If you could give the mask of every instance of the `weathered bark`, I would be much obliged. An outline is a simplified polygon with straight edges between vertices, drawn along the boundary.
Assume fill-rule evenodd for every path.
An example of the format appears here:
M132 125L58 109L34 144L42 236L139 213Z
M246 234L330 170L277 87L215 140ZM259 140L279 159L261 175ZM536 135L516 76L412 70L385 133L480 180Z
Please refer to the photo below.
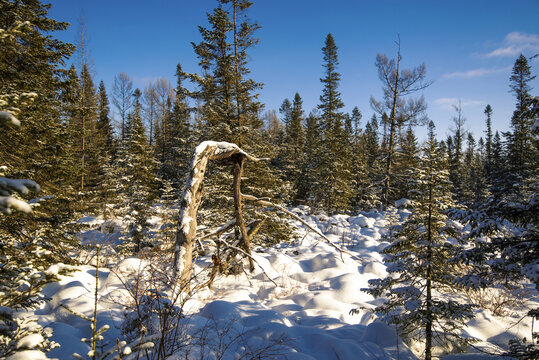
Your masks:
M243 174L244 156L238 155L234 155L233 162L234 160L234 177L233 186L234 198L235 214L236 224L240 230L241 238L241 245L246 253L249 255L249 263L251 273L254 269L254 263L251 256L250 245L250 239L244 222L242 209L241 178Z
M186 286L191 279L193 268L192 257L194 245L196 241L197 214L202 201L203 191L203 182L208 160L214 160L233 159L236 167L239 161L241 164L237 182L241 181L242 166L245 158L255 161L260 160L249 155L239 148L237 145L225 142L204 141L195 148L191 162L189 176L187 180L180 205L180 213L175 244L175 250L173 267L174 279L179 276L179 280L182 286ZM240 224L240 231L242 231L243 245L248 247L249 241L249 237L246 230L244 235ZM244 224L241 214L241 205L239 205L240 215L236 214L236 224L240 216L242 225ZM241 191L238 199L241 203Z

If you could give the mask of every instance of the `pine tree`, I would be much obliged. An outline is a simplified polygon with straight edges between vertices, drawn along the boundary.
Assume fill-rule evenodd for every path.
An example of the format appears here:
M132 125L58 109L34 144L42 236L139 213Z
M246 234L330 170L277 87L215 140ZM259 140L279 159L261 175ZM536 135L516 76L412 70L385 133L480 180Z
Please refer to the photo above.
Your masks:
M455 256L456 245L449 238L458 238L458 231L444 212L453 204L447 170L447 160L434 134L434 126L432 121L429 126L429 138L422 151L419 167L412 170L409 197L412 201L412 212L401 227L395 232L393 241L384 251L389 276L384 279L369 280L370 288L365 290L376 297L387 296L386 302L376 308L376 312L380 314L384 320L397 326L399 336L421 340L425 342L425 359L430 360L433 356L434 339L438 339L442 344L448 342L461 348L469 343L469 339L462 338L459 331L472 316L472 305L460 303L452 299L451 291L457 278L455 264L449 260Z
M383 84L384 94L384 101L378 101L371 97L371 103L374 109L382 116L382 120L384 127L384 136L383 143L385 143L386 152L385 167L385 175L382 199L382 204L385 208L393 197L392 190L394 153L396 148L397 134L399 128L408 124L421 124L425 122L424 114L426 107L423 97L416 100L410 99L407 103L404 98L413 93L426 88L431 83L425 83L426 68L424 63L417 67L410 70L406 69L401 69L401 64L402 58L400 48L400 39L396 42L398 49L396 59L389 60L386 55L378 54L376 60L376 66L378 70L378 75ZM391 112L384 122L383 113L387 116L386 111ZM386 138L386 123L389 128L389 132Z
M318 107L320 111L321 146L316 165L316 174L320 186L316 189L315 196L318 206L330 214L336 211L345 211L349 209L353 190L351 186L352 177L351 172L350 146L349 135L345 132L344 115L340 110L344 107L338 87L340 80L340 75L336 70L339 64L336 45L331 33L326 36L325 45L322 49L324 56L324 71L325 77L320 80L324 86Z

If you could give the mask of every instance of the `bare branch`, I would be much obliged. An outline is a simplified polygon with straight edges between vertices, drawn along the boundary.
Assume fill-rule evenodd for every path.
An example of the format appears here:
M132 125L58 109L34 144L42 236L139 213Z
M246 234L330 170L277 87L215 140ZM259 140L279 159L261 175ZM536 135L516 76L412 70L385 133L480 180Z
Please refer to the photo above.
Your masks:
M278 286L278 284L266 273L264 269L260 264L253 256L242 249L236 246L234 246L225 241L225 240L218 238L217 240L222 243L229 248L239 252L249 258L257 264L267 278L276 286Z
M243 199L247 200L252 201L256 204L274 207L299 221L304 225L321 237L331 246L337 250L341 253L341 260L342 258L342 254L345 253L357 260L361 262L362 260L358 257L347 251L341 248L336 245L320 231L310 225L298 216L290 211L281 206L265 200L249 195L242 194Z

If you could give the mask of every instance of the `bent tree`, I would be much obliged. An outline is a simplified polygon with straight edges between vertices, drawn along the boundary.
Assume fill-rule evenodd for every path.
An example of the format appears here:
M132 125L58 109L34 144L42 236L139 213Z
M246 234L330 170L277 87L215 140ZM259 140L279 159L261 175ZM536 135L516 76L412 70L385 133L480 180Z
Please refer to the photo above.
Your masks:
M241 253L248 258L251 272L253 272L255 259L251 254L250 247L250 240L258 230L263 220L255 221L247 226L244 221L242 200L246 200L256 205L275 209L296 219L313 231L331 246L338 250L341 254L345 253L359 261L360 259L347 251L332 243L326 236L299 217L283 207L269 201L265 198L258 198L252 195L242 194L241 189L241 182L245 160L257 162L263 160L250 155L234 144L225 142L204 141L195 148L191 161L189 174L180 204L180 211L174 251L173 277L178 280L184 289L188 288L193 275L193 251L196 242L212 236L217 236L218 242L237 253ZM213 233L198 239L196 236L198 211L202 202L204 188L203 184L207 166L210 160L228 161L234 165L233 178L234 208L234 219L229 221ZM230 244L220 238L221 234L234 226L238 229L239 241ZM214 263L214 268L207 284L210 284L220 265L219 255L214 255L212 259Z
M192 259L193 250L196 239L197 215L202 201L203 191L203 183L208 161L213 160L230 160L234 165L234 175L233 186L235 210L235 224L239 229L241 237L241 247L249 257L251 270L255 269L251 257L249 236L243 219L242 208L241 180L245 159L256 161L261 160L248 154L232 143L222 142L204 141L195 148L191 162L190 171L182 197L177 231L173 269L175 278L179 277L180 284L188 284L192 277L193 266Z

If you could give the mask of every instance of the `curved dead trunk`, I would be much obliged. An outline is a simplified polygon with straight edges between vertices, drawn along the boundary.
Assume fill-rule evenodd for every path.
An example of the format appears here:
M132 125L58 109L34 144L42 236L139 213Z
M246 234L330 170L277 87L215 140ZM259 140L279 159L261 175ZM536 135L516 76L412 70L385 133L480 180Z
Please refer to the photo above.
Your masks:
M203 182L207 165L209 160L218 160L229 159L242 169L245 158L255 161L259 160L246 153L235 144L224 142L205 141L198 145L195 149L191 160L190 171L182 197L180 205L178 226L176 235L174 260L173 269L175 279L179 276L179 280L183 287L191 281L193 269L192 257L194 245L196 240L197 218L197 214L202 201L203 191ZM248 249L249 239L245 237L248 232L242 230L243 219L241 213L241 204L235 204L236 214L236 221L240 226L240 230L243 238L242 242L246 251L250 254L250 250ZM237 170L239 176L234 182L234 188L238 187L237 193L240 194L239 188L241 179L241 171ZM241 201L241 196L235 197L236 203Z

